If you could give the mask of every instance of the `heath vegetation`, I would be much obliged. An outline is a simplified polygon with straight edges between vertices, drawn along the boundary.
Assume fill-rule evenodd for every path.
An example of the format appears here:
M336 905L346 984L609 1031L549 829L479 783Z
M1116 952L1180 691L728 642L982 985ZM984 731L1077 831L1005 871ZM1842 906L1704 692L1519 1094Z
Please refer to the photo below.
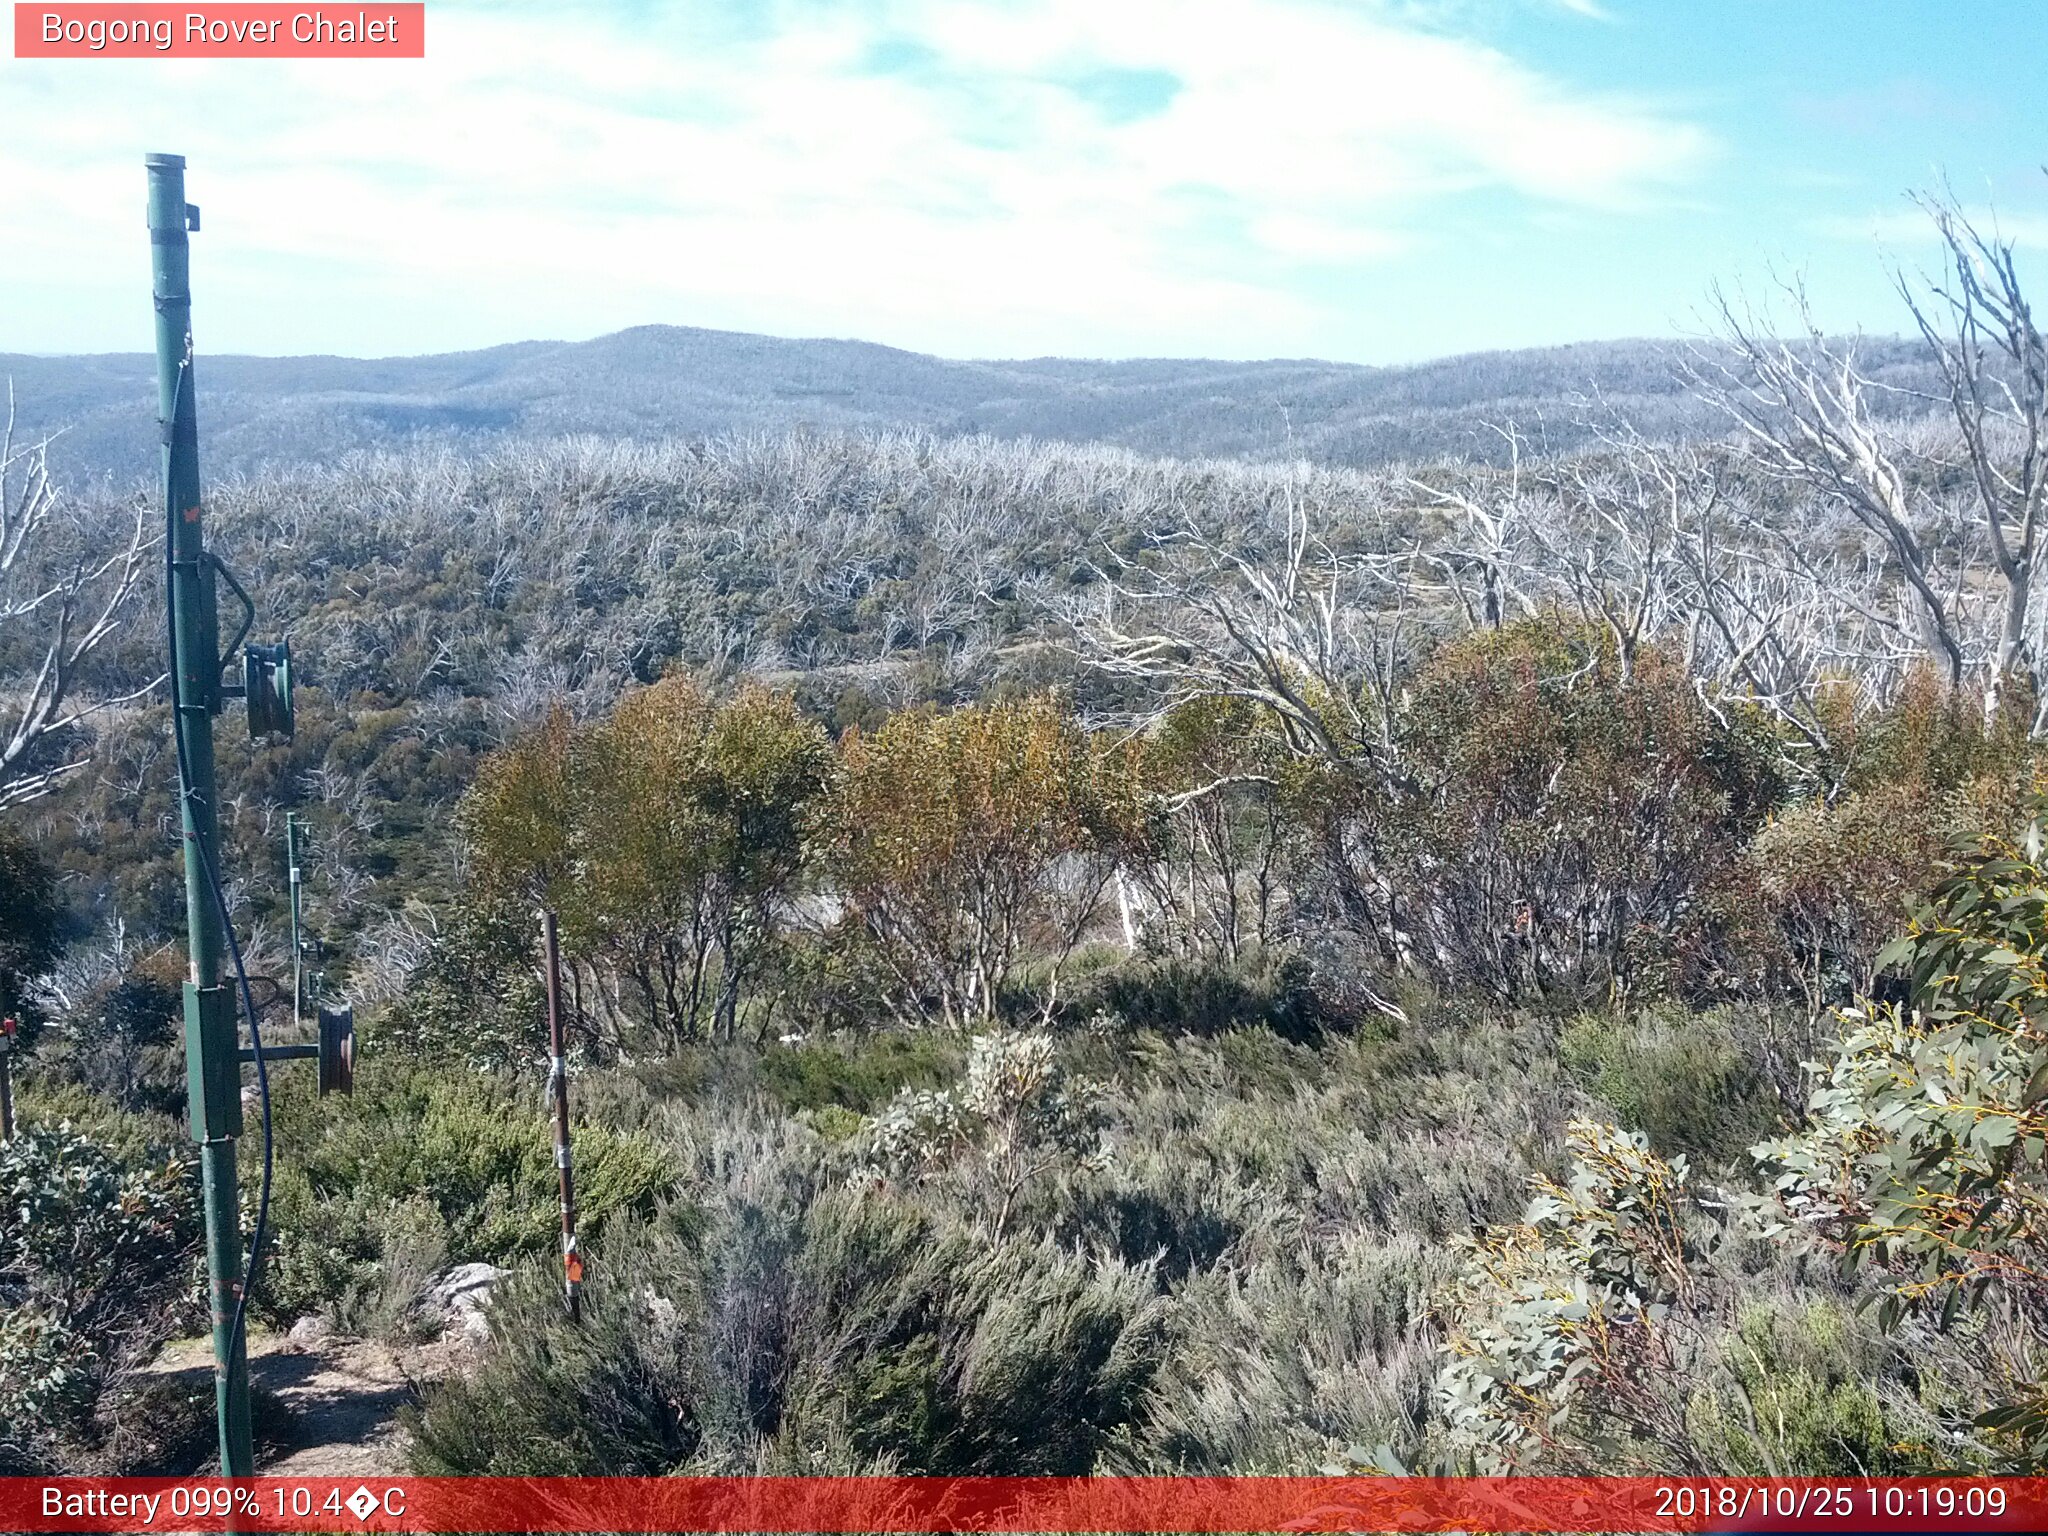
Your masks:
M285 977L283 814L307 827L306 902L325 990L357 1004L366 1050L353 1100L274 1083L278 1167L259 1317L403 1337L435 1326L419 1298L451 1264L500 1265L486 1342L412 1411L411 1455L433 1472L1312 1472L1319 1468L1830 1474L2033 1468L2048 1459L2048 1299L2042 1288L2048 1118L2048 594L2042 587L2048 364L2009 246L1934 202L1951 268L1908 294L1914 339L1863 348L1725 303L1723 337L1677 365L1686 426L1589 404L1552 437L1500 410L1486 453L1392 463L1143 458L1119 448L899 432L419 446L227 480L210 506L267 619L288 624L306 678L293 742L221 746L229 891L254 972ZM1 568L0 1001L22 1021L17 1138L0 1157L0 1455L9 1467L146 1465L139 1361L193 1321L196 1209L174 1025L181 890L154 616L134 591L151 532L132 501L63 492L43 456L11 448ZM535 912L560 920L589 1290L581 1326L560 1315ZM1878 374L1908 366L1925 387L1909 411Z

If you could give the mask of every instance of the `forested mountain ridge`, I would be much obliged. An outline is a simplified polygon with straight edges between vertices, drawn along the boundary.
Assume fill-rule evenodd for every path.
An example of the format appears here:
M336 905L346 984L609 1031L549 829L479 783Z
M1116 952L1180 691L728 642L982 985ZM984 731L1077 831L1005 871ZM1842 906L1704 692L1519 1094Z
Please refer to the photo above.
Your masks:
M1489 425L1508 417L1541 428L1553 448L1581 443L1578 400L1594 397L1654 435L1692 437L1725 429L1674 376L1681 343L1618 341L1468 355L1391 368L1289 358L1242 362L1193 359L956 361L860 341L786 338L652 324L581 342L525 341L473 352L378 359L201 355L197 373L209 476L326 459L349 449L435 443L462 447L583 433L635 440L741 431L900 429L1104 443L1154 455L1300 457L1355 467L1442 457L1495 457L1501 448ZM109 476L122 483L154 472L155 360L138 353L61 357L0 354L0 377L13 381L25 434L64 430L51 459L70 478ZM1875 339L1863 345L1865 369L1885 381L1919 385L1920 353L1899 340Z

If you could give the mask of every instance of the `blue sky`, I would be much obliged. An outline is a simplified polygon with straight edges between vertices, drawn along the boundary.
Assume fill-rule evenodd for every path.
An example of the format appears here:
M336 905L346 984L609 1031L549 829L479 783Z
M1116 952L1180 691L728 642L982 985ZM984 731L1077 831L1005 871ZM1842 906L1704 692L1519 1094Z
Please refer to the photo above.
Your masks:
M868 339L955 356L1317 356L1380 364L1496 347L1693 331L1710 282L1764 284L1771 269L1803 272L1824 323L1887 332L1901 323L1886 264L1931 259L1923 223L1903 194L1949 175L1966 204L1995 210L2031 265L2048 275L2047 3L2042 0L1275 0L701 0L575 5L430 2L426 61L0 61L0 351L141 350L149 340L140 156L153 148L186 153L206 222L194 259L201 350L383 354L463 349L536 336L576 339L649 322Z

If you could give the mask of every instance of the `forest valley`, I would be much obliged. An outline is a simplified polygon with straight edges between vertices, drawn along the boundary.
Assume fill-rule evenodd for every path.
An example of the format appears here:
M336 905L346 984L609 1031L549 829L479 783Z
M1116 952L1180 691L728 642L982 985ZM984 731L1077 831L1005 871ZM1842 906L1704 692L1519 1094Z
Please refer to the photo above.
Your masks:
M271 1329L313 1313L351 1335L418 1337L428 1283L458 1263L500 1266L480 1338L408 1411L411 1464L450 1473L1532 1471L1860 1474L2048 1467L2048 592L2042 591L2048 361L2008 246L1933 200L1949 267L1903 287L1932 387L1908 400L1870 384L1853 344L1722 301L1723 335L1674 360L1723 431L1655 439L1586 400L1563 452L1536 421L1500 422L1490 461L1331 466L1152 460L1089 446L798 433L639 445L593 440L358 456L215 486L210 521L304 671L296 740L257 746L222 732L221 813L231 897L253 973L287 977L283 816L299 815L326 992L356 1004L366 1039L352 1100L277 1078L274 1231L252 1306ZM0 549L0 1005L21 1019L16 1138L0 1155L0 1469L165 1471L204 1463L209 1409L142 1370L166 1340L198 1329L198 1209L176 1024L181 886L149 496L54 482L42 444L9 443ZM557 913L567 971L587 1292L579 1326L561 1316L536 912ZM281 1032L290 991L258 985Z

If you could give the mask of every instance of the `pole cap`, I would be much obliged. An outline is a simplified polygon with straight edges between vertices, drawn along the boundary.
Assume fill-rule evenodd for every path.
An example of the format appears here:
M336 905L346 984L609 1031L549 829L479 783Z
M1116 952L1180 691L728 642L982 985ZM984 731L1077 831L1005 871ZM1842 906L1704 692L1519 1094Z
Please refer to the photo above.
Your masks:
M186 165L185 157L179 154L161 153L150 153L145 155L145 166L151 169L184 169Z

